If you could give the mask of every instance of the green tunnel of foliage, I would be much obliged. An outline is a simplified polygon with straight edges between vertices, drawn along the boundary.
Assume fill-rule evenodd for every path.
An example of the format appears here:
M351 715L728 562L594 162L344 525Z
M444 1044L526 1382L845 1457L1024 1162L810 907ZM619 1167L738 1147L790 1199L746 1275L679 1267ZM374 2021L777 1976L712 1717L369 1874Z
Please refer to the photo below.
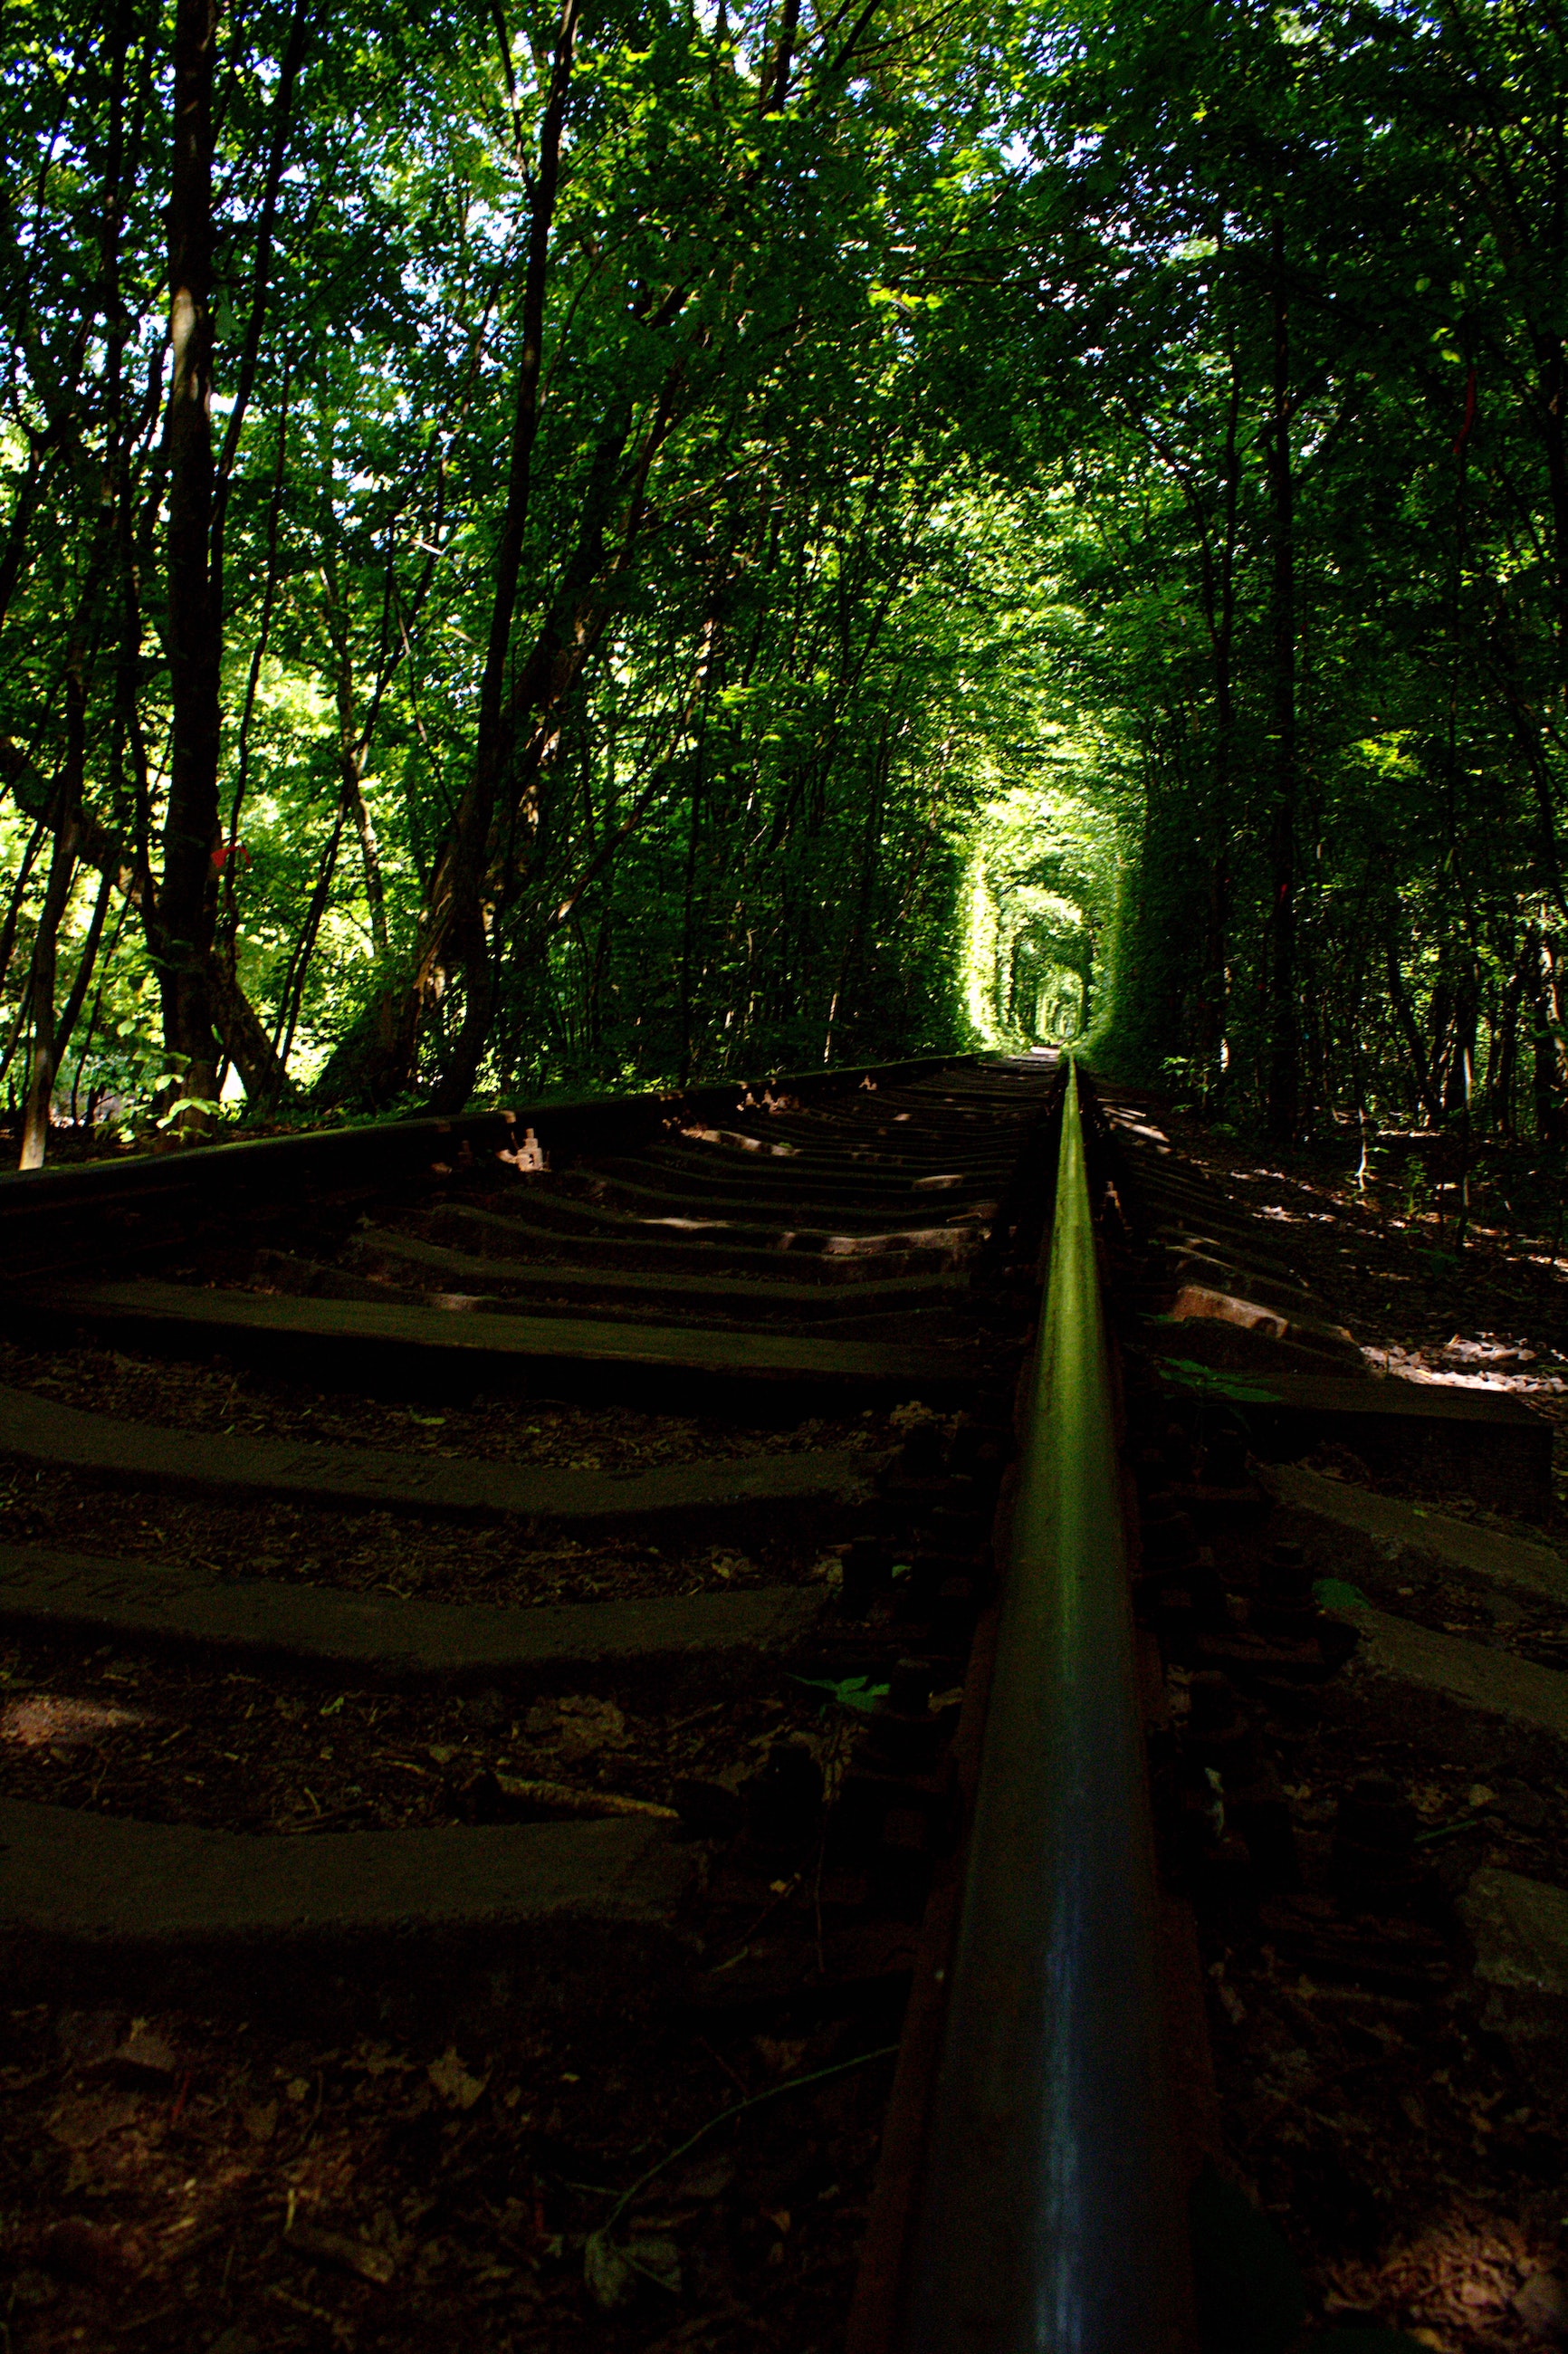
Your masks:
M1563 872L1568 558L1562 14L1553 4L1078 6L621 0L530 13L183 0L41 0L8 10L0 100L8 364L0 398L0 1044L9 1100L130 1132L218 1097L289 1114L425 1097L651 1084L1087 1033L1099 1061L1289 1135L1352 1111L1557 1140L1563 1129ZM207 501L196 574L170 555L182 496L169 334L189 256L170 243L181 203L211 239ZM214 624L217 721L192 800L177 628L194 598ZM211 192L175 202L176 74L208 75ZM175 863L195 835L200 908L172 934Z

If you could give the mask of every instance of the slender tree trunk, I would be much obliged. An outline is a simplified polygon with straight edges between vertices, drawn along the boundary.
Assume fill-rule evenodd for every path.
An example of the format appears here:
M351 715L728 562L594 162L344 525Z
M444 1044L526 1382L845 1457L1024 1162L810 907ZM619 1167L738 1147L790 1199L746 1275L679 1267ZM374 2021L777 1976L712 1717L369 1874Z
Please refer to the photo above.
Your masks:
M121 293L120 252L124 214L124 106L127 57L134 21L128 0L122 0L112 18L109 119L103 148L103 189L98 225L99 271L94 301L105 330L104 408L106 432L100 512L79 620L70 631L66 662L66 755L50 816L54 832L50 869L35 942L30 979L32 1054L20 1156L22 1169L42 1167L47 1152L51 1108L57 1075L90 981L111 895L111 876L104 871L63 1017L56 1018L58 936L86 840L84 808L90 637L100 579L112 549L119 483L124 470L123 353L129 329ZM26 494L37 483L38 449L35 443L6 556L3 605L16 577L17 527L26 527Z
M1479 1009L1475 977L1470 975L1462 980L1456 992L1451 1027L1451 1043L1446 1065L1444 1100L1445 1112L1455 1114L1467 1113L1473 1095Z
M690 1083L693 1061L693 972L698 850L703 802L702 756L700 747L692 775L683 893L682 943L679 982L682 1044L679 1082L683 1087Z
M262 199L256 225L250 312L238 370L235 394L215 471L210 523L210 563L214 607L221 631L224 580L223 544L227 505L240 436L252 393L268 303L278 200L289 141L296 87L304 51L312 0L296 0L279 76ZM286 416L287 386L283 397Z
M337 756L343 804L354 822L361 850L369 918L374 946L384 965L389 959L389 939L383 872L373 819L364 794L361 769L362 746L355 721L352 652L335 557L329 555L323 567L328 634L333 654L337 726Z
M1440 970L1428 1002L1429 1066L1432 1076L1432 1092L1439 1108L1434 1119L1438 1120L1448 1101L1453 1040L1454 1004L1452 990L1446 971Z
M168 224L172 368L166 432L169 470L167 544L170 672L173 725L169 791L163 841L163 876L156 907L155 949L159 957L164 1048L176 1073L171 1100L209 1099L216 1087L217 1053L209 972L217 905L217 853L221 838L217 797L221 623L210 562L214 475L211 422L213 85L217 24L217 0L176 0L174 67L175 140Z
M1297 1003L1297 968L1295 847L1297 797L1296 638L1289 327L1283 222L1277 215L1273 236L1273 398L1268 445L1272 574L1270 604L1273 797L1269 836L1270 907L1270 1043L1266 1129L1270 1141L1280 1145L1293 1140L1299 1124L1299 1031Z
M265 547L263 597L249 671L238 740L236 782L228 822L223 890L224 928L231 940L236 918L234 860L238 843L238 829L249 779L249 751L260 671L266 656L278 585L278 546L287 458L291 369L285 365L281 399L276 455L268 510Z
M716 673L720 633L719 594L715 588L704 629L703 653L697 669L703 702L690 792L689 829L683 896L683 938L680 981L682 1035L681 1085L690 1082L694 1053L692 1025L699 838L705 812L709 702ZM680 737L672 738L672 751Z
M44 1166L59 1043L56 1024L56 987L58 933L77 869L85 757L86 684L84 648L75 638L67 664L67 751L58 790L50 868L34 946L30 986L32 1036L31 1071L26 1102L19 1165L25 1171Z
M0 926L0 989L4 986L14 950L17 926L35 860L48 828L47 818L38 818L24 850L4 922Z
M1231 889L1231 838L1235 729L1233 668L1234 664L1237 527L1241 471L1239 431L1241 381L1234 334L1231 334L1229 354L1230 380L1224 454L1224 495L1213 653L1215 717L1212 790L1213 810L1205 939L1206 1035L1204 1041L1204 1092L1216 1107L1223 1098L1224 1081L1223 1060L1228 1010L1227 971Z
M1386 949L1386 972L1391 1003L1407 1048L1421 1105L1427 1118L1436 1125L1441 1119L1441 1097L1400 966L1396 948L1391 941Z
M95 958L95 967L101 975L91 1012L77 1059L70 1089L70 1117L74 1126L78 1119L78 1097L84 1068L92 1045L101 1008L107 970L111 968L125 920L132 903L128 899L122 899L107 948L101 958ZM88 1102L88 1124L90 1129L95 1091L90 1088ZM111 877L104 875L104 888L108 886Z
M345 811L341 800L322 860L302 931L291 956L281 996L275 1039L278 1052L285 1066L291 1049L302 1004L305 982L320 928L328 905L344 829Z
M450 862L439 862L432 887L438 897L425 929L449 937L464 976L464 1013L453 1062L440 1091L443 1105L465 1099L477 1075L493 1016L494 979L482 903L492 828L512 732L507 720L506 680L531 496L533 455L538 422L549 246L559 182L562 140L578 27L579 0L562 0L532 193L505 509L493 563L495 582L484 667L481 681L473 769L459 816Z
M1548 494L1552 521L1559 702L1568 682L1568 361L1561 334L1535 327L1532 335L1538 368L1537 411L1546 464Z
M1552 1032L1555 961L1552 941L1532 927L1535 955L1531 992L1533 1011L1533 1094L1536 1136L1542 1143L1556 1144L1564 1139L1558 1043Z
M866 818L862 839L858 892L853 915L846 929L837 981L832 996L824 1036L823 1063L831 1063L835 1027L842 1011L853 1023L853 1010L847 1002L862 956L863 940L869 927L876 881L884 797L891 762L890 717L885 719L871 768Z
M55 832L49 875L34 949L30 981L31 1054L18 1167L23 1170L41 1169L46 1158L51 1102L56 1070L55 998L58 928L76 872L75 829L62 823Z
M1486 1073L1486 1098L1489 1121L1498 1131L1511 1140L1518 1133L1514 1099L1518 1058L1520 1013L1528 985L1531 960L1538 959L1538 949L1529 936L1518 955L1503 997Z
M800 0L783 0L779 35L773 57L759 78L758 113L763 114L782 110L788 97L799 21Z
M48 472L41 455L43 444L41 438L30 443L27 468L16 493L0 559L0 625L4 620L20 574L29 537L31 525Z
M56 1029L55 1054L57 1071L61 1065L79 1016L97 961L112 889L112 878L106 875L101 876L100 886L69 997Z

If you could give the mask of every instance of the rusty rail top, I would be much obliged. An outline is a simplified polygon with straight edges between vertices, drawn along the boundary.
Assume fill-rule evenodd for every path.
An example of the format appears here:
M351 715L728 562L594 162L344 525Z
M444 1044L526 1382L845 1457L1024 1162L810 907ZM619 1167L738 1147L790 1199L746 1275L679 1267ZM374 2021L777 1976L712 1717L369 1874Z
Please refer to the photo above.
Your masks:
M1003 1605L940 2065L933 2095L923 2185L897 2337L901 2354L1171 2354L1183 2344L1190 2309L1185 2226L1164 2081L1156 1877L1136 1675L1114 1406L1075 1066L1069 1066L1040 1341L1028 1384Z

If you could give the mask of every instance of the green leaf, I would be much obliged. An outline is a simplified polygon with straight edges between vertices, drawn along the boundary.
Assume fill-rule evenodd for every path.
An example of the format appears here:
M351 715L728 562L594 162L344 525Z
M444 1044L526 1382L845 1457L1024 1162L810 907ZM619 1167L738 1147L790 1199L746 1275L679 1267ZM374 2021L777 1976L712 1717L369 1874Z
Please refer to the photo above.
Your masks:
M873 1684L863 1676L836 1681L822 1679L810 1679L795 1675L790 1680L807 1688L822 1692L842 1707L866 1712L874 1711L886 1697L889 1690L888 1684Z
M603 2310L611 2310L629 2300L635 2289L635 2275L632 2266L604 2229L589 2233L584 2246L584 2282L594 2303Z
M1419 1846L1440 1841L1478 1827L1479 1818L1472 1815L1460 1818L1430 1830L1416 1834L1412 1845Z
M678 2247L673 2241L662 2237L633 2237L619 2247L605 2228L590 2233L584 2245L584 2280L591 2298L603 2310L612 2310L629 2301L634 2293L639 2274L673 2295L681 2294L682 2275Z
M1160 1368L1166 1377L1181 1386L1242 1403L1278 1403L1278 1394L1249 1384L1234 1376L1186 1359L1169 1358L1160 1360Z
M194 1097L184 1097L175 1100L166 1111L154 1123L160 1130L167 1129L187 1112L196 1111L215 1117L221 1111L221 1105L218 1100Z
M671 2294L679 2296L682 2286L682 2274L678 2249L675 2243L664 2237L634 2237L626 2243L625 2256L634 2269Z
M1329 1610L1338 1610L1371 1607L1368 1598L1354 1584L1332 1577L1326 1577L1315 1581L1312 1589L1315 1599L1320 1607Z

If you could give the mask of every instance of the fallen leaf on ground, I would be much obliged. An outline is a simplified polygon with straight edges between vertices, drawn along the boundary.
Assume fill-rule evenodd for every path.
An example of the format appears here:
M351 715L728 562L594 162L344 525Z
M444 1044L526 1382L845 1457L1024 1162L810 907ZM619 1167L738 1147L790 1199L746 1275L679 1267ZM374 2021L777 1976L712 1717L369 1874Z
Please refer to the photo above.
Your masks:
M450 2046L440 2059L429 2063L426 2072L430 2086L449 2104L465 2111L474 2105L487 2086L490 2076L477 2077L468 2071L453 2046Z
M407 2073L416 2064L407 2058L393 2053L386 2044L361 2044L355 2057L345 2063L348 2068L374 2078L395 2073Z
M784 2075L798 2068L807 2051L806 2041L776 2040L761 2033L753 2038L753 2044L770 2073L776 2075Z
M353 2345L355 2333L352 2325L323 2308L301 2298L276 2283L268 2285L262 2293L270 2299L290 2309L323 2324L339 2342Z
M622 1745L625 1739L624 1717L616 1703L587 1696L565 1696L560 1700L558 1735L561 1761L569 1762L589 1755L604 1747Z
M387 2248L375 2246L343 2234L296 2222L286 2235L285 2244L311 2258L333 2264L376 2285L386 2285L391 2281L397 2268L397 2257Z
M155 2074L172 2076L179 2066L177 2055L167 2039L145 2020L133 2020L124 2040L112 2055L118 2063Z
M29 1749L45 1746L71 1747L101 1734L143 1720L136 1713L87 1700L78 1700L57 1694L39 1694L7 1701L0 1712L0 1738Z
M50 2271L101 2287L113 2287L135 2277L143 2269L144 2256L139 2243L110 2227L80 2217L69 2217L56 2224L45 2237L40 2259Z
M722 2195L735 2178L736 2168L734 2160L726 2155L721 2155L701 2163L688 2174L683 2177L675 2186L676 2194L683 2199L710 2200Z
M48 2128L52 2138L69 2149L86 2149L132 2123L140 2114L142 2104L136 2094L127 2091L108 2091L61 2102L49 2119Z

